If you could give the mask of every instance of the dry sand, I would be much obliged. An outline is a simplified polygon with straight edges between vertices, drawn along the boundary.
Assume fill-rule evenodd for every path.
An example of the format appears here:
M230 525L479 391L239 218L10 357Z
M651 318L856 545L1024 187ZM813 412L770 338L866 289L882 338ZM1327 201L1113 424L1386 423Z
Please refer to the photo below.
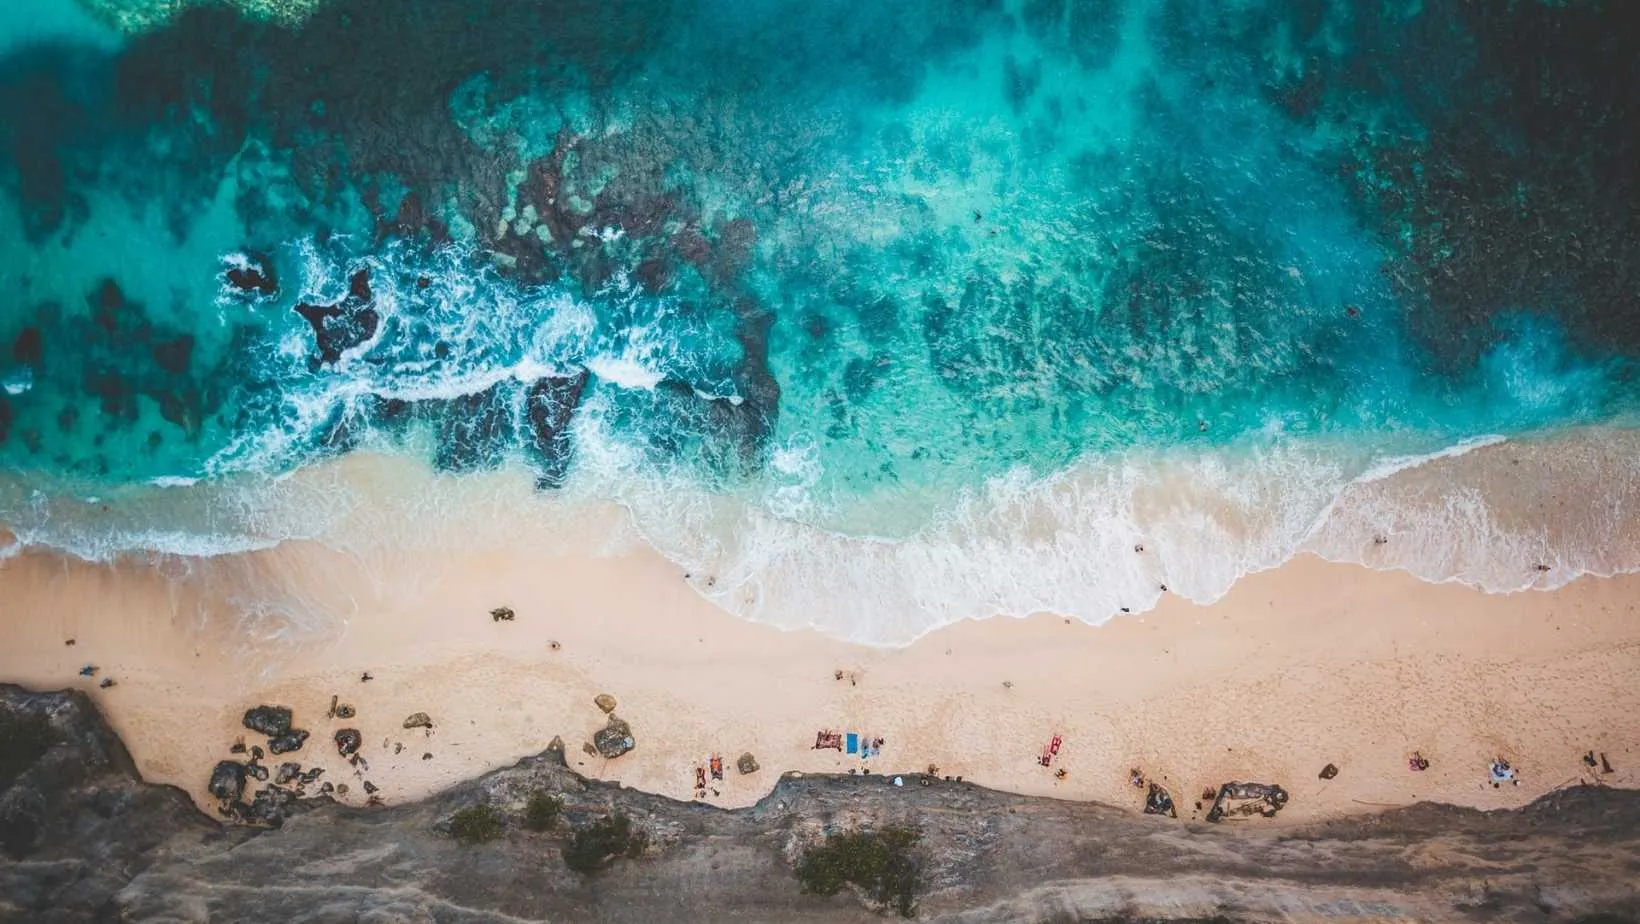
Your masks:
M781 771L903 773L929 768L1000 789L1140 807L1144 793L1128 784L1131 767L1169 786L1187 818L1202 789L1231 779L1282 783L1293 795L1282 820L1310 820L1430 799L1487 808L1519 805L1578 779L1633 787L1640 775L1640 576L1580 580L1558 591L1494 595L1306 557L1241 581L1224 600L1205 608L1179 600L1096 628L1050 615L966 623L931 634L905 650L877 650L746 623L702 600L672 564L647 551L610 556L407 553L364 580L347 557L299 542L238 561L236 573L299 575L311 606L339 614L336 631L302 635L272 612L250 618L235 582L144 565L99 566L28 554L0 565L0 678L43 690L77 686L94 697L129 746L145 778L186 788L204 806L208 771L245 732L239 716L256 703L286 703L313 737L295 759L328 767L327 780L351 783L347 801L363 801L359 783L369 778L388 802L414 799L542 749L561 734L578 772L682 799L693 798L694 769L721 753L728 772L704 797L721 806L749 805L767 792ZM613 693L638 742L632 753L607 763L580 750L605 720L592 698ZM865 732L886 742L870 761L812 747L817 729ZM369 771L360 774L337 758L331 735L344 725L362 729ZM1511 760L1522 782L1495 790L1485 780L1494 755ZM1606 753L1616 772L1599 776L1580 761L1587 750ZM359 711L351 722L325 718L333 694ZM1053 734L1065 741L1052 771L1036 759ZM431 733L401 727L413 711L433 717ZM763 769L741 777L733 762L749 750ZM513 622L494 622L488 611L503 604L517 611ZM1432 763L1422 774L1407 769L1414 749ZM1317 775L1329 761L1341 770L1330 783ZM99 666L94 679L76 675L83 664Z

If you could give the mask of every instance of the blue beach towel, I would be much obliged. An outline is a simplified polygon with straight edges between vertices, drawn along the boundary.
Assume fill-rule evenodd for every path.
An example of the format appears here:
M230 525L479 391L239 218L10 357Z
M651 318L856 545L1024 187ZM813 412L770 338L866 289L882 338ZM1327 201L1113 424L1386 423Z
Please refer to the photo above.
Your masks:
M858 753L858 735L855 733L848 733L846 736L846 752L850 754Z

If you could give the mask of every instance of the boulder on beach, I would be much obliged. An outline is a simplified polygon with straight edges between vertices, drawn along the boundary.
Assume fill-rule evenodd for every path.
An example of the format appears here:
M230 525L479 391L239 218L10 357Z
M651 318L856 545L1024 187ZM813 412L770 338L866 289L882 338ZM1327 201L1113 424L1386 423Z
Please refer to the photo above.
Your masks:
M238 762L225 760L217 763L212 772L208 785L208 790L212 796L225 802L232 802L240 798L246 782L246 775L244 766Z
M607 725L594 734L592 744L598 755L606 759L613 759L621 756L633 749L635 742L629 724L611 714Z
M309 731L298 729L292 729L287 733L270 739L268 746L269 751L274 754L282 754L296 751L301 749L309 735Z
M294 762L284 762L279 765L274 780L275 784L284 785L296 780L301 776L301 764Z
M426 712L416 712L407 717L402 724L405 729L424 728L431 729L434 723Z
M740 774L745 775L753 773L759 770L760 766L750 752L746 752L739 757L736 763L737 770Z
M1246 783L1231 781L1221 786L1206 817L1207 821L1216 823L1229 816L1248 815L1259 815L1271 819L1288 801L1289 795L1283 787L1273 784Z
M594 702L604 713L611 714L617 706L617 700L611 694L601 693L595 697Z
M243 721L244 727L271 738L287 734L291 730L292 714L291 708L280 706L260 705L244 712Z
M266 767L254 762L244 765L244 770L246 774L258 781L267 781L269 773Z
M1143 810L1145 814L1160 815L1165 815L1169 817L1177 817L1175 804L1167 790L1156 782L1150 782L1145 805Z
M334 739L340 756L345 758L354 755L362 745L362 735L357 729L345 728L335 732Z

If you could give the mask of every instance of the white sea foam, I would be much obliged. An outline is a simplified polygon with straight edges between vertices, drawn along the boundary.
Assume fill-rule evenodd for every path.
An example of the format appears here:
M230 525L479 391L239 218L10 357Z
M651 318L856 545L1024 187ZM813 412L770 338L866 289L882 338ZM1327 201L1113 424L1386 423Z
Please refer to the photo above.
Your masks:
M596 356L588 360L586 365L590 372L607 382L625 388L651 390L663 380L664 374L625 357L614 357Z
M1303 552L1502 591L1560 586L1582 573L1609 574L1640 568L1640 432L1583 431L1558 437L1442 447L1419 457L1372 458L1337 445L1293 440L1271 446L1107 457L1044 478L1016 469L965 493L920 529L898 539L846 534L817 524L836 513L835 503L815 494L823 480L816 448L798 440L774 447L767 480L739 494L708 490L684 474L660 472L603 417L603 398L592 398L577 417L578 464L567 491L540 495L526 470L432 478L420 463L356 457L303 470L287 478L208 481L188 488L145 488L97 504L40 499L11 526L15 546L43 547L102 562L129 551L194 559L237 555L305 537L345 552L364 578L406 544L567 550L597 534L588 513L612 498L627 507L635 534L695 576L697 591L745 618L787 628L808 627L867 644L897 646L959 619L1053 611L1094 623L1152 608L1165 591L1205 604L1219 598L1244 575L1275 567ZM298 617L319 626L322 615L280 597L281 626Z

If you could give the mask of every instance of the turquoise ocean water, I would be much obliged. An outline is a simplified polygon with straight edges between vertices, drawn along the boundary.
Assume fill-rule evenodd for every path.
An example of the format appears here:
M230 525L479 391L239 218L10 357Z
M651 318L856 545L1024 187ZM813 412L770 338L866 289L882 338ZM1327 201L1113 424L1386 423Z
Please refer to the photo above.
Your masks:
M1640 37L1621 3L1289 0L924 0L868 5L780 0L329 0L301 24L269 24L205 3L142 35L122 35L74 0L21 0L0 11L0 514L15 541L100 561L121 554L218 555L324 535L335 500L289 487L317 465L360 450L413 455L455 480L528 472L544 506L606 500L627 505L644 535L750 617L892 642L958 617L1053 608L1093 620L1151 605L1164 587L1202 600L1300 550L1351 487L1474 446L1585 427L1630 428L1640 407ZM1617 522L1576 548L1509 547L1506 567L1471 551L1421 573L1509 589L1527 554L1570 574L1640 565L1600 555ZM1381 509L1331 551L1418 528Z

